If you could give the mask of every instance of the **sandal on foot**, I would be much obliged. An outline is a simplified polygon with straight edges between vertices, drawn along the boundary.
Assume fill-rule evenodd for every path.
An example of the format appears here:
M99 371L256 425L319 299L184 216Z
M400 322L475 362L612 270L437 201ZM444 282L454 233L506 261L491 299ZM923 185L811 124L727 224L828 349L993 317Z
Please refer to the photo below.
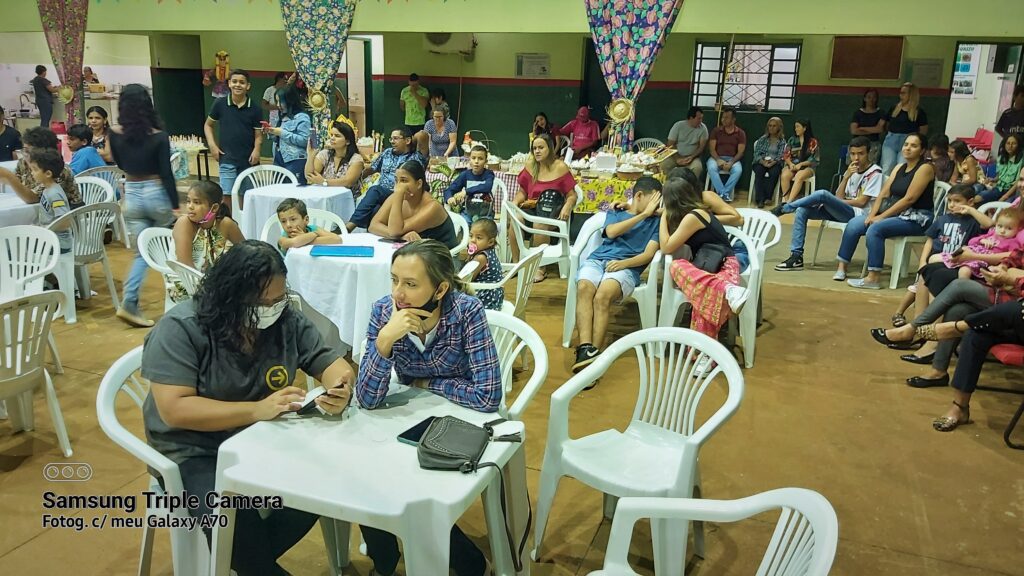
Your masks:
M938 431L943 432L949 432L954 430L959 426L971 423L969 409L969 405L965 406L953 401L953 404L959 408L961 412L962 418L956 418L948 416L944 416L937 418L933 421L933 428Z
M906 325L907 323L906 317L901 313L895 313L891 318L892 326L898 328Z
M542 270L538 270L533 279L533 283L538 283L543 282L546 278L546 272Z

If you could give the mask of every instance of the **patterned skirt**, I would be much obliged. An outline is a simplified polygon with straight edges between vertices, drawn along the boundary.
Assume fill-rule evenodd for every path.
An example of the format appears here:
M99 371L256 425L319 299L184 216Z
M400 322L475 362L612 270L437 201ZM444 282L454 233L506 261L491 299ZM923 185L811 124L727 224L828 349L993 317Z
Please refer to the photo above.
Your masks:
M689 260L677 259L672 262L670 273L672 278L693 306L691 328L712 338L717 338L721 327L726 323L732 313L725 296L726 289L731 285L740 285L740 268L736 257L726 257L720 270L714 274L695 267Z

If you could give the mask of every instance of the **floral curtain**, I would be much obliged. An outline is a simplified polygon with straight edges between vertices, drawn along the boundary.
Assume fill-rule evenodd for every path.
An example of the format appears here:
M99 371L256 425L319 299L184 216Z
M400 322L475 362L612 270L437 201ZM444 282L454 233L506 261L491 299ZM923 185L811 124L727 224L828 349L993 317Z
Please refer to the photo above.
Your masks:
M358 0L280 0L282 14L286 37L296 69L309 90L309 104L313 119L313 127L316 131L320 142L325 142L329 133L330 111L328 103L334 88L333 83L340 64Z
M71 101L66 103L67 122L69 126L77 121L84 121L84 115L79 119L83 105L82 94L82 79L84 44L88 7L88 0L38 0L38 7L45 36L62 90L58 95L65 99L72 97Z
M605 81L613 100L624 99L633 104L642 92L666 36L671 30L684 0L584 0L597 55ZM634 119L631 114L627 121L614 125L609 134L610 141L627 150L632 143Z

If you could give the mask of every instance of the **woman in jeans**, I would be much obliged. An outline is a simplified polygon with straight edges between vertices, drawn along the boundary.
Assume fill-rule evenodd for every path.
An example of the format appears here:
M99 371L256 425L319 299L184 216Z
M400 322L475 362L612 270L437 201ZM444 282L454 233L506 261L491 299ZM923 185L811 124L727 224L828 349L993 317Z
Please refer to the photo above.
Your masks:
M170 143L168 134L161 129L161 122L146 88L139 84L130 84L124 87L119 102L119 127L112 129L106 143L106 150L115 163L126 173L124 214L130 233L135 239L136 256L124 285L124 296L116 315L129 324L138 327L152 327L154 322L142 316L139 309L139 292L147 270L147 265L141 254L137 239L147 227L168 227L174 220L173 212L179 205L177 190L170 163Z
M886 119L886 126L888 133L883 141L881 165L884 173L888 174L898 162L900 152L907 137L912 134L928 135L928 122L926 112L919 106L920 96L919 89L913 84L908 82L901 86L899 94L899 101L890 111Z
M837 281L846 280L847 269L861 236L866 236L868 272L864 278L848 280L849 285L856 288L879 289L879 278L884 262L886 238L923 235L934 218L934 168L924 160L925 144L922 135L912 134L906 138L903 147L904 163L892 170L877 200L873 204L870 212L856 217L849 221L844 232L837 257L838 267L833 279Z
M282 111L282 122L280 127L264 127L263 132L277 137L277 144L273 163L290 171L295 175L300 185L307 185L305 166L306 167L307 152L311 131L311 120L309 114L303 110L298 90L292 85L280 91L279 95Z

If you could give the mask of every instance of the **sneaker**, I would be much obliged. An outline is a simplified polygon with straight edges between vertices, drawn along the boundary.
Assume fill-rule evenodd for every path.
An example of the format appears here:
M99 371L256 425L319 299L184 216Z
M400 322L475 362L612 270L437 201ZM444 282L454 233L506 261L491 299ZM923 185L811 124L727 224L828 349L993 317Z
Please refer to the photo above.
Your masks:
M841 270L837 270L833 276L832 280L841 282L846 280L847 278L846 272Z
M749 295L749 291L741 286L735 285L730 285L725 292L726 299L731 310L735 313L739 312Z
M869 282L864 278L860 278L858 279L853 279L847 280L847 284L852 287L861 289L880 290L881 286L878 282Z
M590 344L586 343L577 347L576 352L576 358L572 368L572 373L578 373L584 368L593 362L600 353L598 348Z
M804 265L802 255L794 252L784 261L778 264L774 268L774 270L783 272L790 271L803 271Z
M784 208L787 203L785 202L781 202L771 210L772 214L780 218L784 213Z
M695 362L692 373L695 378L703 378L713 369L713 362L709 356L702 356Z

